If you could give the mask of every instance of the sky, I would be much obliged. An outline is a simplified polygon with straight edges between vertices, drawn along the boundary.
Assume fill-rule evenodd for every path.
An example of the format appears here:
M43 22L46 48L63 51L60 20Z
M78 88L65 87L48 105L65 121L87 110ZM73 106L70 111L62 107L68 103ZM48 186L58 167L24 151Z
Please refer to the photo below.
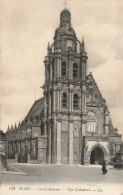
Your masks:
M44 75L44 58L47 54L47 48L48 42L53 43L53 38L55 34L55 29L58 28L60 21L60 13L64 8L64 0L2 0L1 7L1 54L0 58L1 64L0 76L1 80L0 97L0 129L5 132L8 126L16 124L24 119L35 100L41 98L43 95L43 91L41 87L44 83L45 78ZM114 126L119 129L119 133L123 133L123 74L123 16L122 12L123 8L123 2L120 0L67 0L67 7L71 13L72 21L72 26L76 32L77 37L80 41L84 36L86 51L88 55L87 72L92 72L93 75L100 90L102 95L106 100Z

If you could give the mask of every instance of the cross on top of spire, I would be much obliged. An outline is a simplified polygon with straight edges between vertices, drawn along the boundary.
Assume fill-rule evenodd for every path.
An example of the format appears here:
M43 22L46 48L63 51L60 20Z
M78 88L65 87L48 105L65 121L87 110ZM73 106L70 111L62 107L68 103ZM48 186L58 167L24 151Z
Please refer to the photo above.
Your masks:
M65 5L65 9L66 9L68 4L67 5L67 0L64 0L64 3L63 4Z

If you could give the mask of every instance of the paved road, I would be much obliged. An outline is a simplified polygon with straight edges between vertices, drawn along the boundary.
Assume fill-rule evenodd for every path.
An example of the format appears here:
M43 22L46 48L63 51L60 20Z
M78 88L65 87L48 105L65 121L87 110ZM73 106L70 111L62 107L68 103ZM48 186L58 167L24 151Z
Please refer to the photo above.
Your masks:
M85 183L89 182L100 183L123 183L123 170L119 170L115 168L111 167L108 167L108 173L105 175L103 175L101 170L101 166L85 166L87 167L82 166L78 166L58 165L53 165L27 164L23 164L19 163L21 164L12 164L12 168L9 170L14 172L3 173L2 176L2 182L3 184L20 183L66 183Z

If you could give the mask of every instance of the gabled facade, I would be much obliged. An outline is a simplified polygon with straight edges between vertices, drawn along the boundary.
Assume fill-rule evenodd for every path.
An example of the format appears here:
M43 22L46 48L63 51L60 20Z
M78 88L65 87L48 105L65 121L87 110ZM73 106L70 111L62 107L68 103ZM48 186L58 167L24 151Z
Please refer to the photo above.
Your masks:
M81 43L78 39L75 32L71 25L71 13L66 9L60 13L60 26L56 29L53 43L50 47L48 43L48 48L47 55L44 62L45 66L45 83L43 87L44 93L44 97L36 101L23 122L13 129L8 129L6 135L8 139L8 149L7 153L8 159L11 152L13 156L13 159L18 160L18 162L33 162L42 163L65 164L101 164L104 159L111 163L117 151L120 149L121 137L113 126L110 118L110 114L106 102L102 96L94 79L91 73L87 76L87 54L84 47L84 39Z

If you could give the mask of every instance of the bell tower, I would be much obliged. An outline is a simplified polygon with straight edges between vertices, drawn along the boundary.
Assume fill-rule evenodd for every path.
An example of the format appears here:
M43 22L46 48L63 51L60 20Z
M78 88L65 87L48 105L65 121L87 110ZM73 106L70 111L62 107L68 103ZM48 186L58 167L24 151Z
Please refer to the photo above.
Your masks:
M81 43L77 38L74 30L71 25L71 16L70 12L65 8L60 15L60 25L55 32L54 41L52 45L48 44L47 55L44 62L45 64L45 83L43 87L44 91L45 106L44 109L44 119L43 117L45 132L47 135L47 163L68 164L82 164L82 152L83 137L85 132L86 124L86 72L87 54L84 48L84 38Z

